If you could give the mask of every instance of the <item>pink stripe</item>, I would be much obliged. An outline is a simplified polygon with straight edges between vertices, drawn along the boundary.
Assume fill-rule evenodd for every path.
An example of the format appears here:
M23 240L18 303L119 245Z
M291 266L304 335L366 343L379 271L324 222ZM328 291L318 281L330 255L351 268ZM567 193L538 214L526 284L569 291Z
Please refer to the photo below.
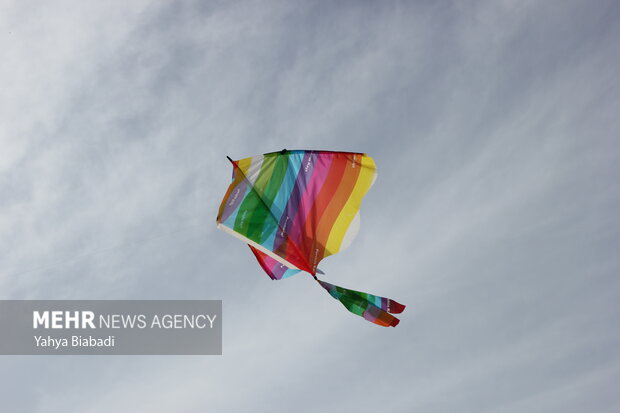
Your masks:
M312 241L311 237L307 237L302 232L307 219L313 219L313 217L308 217L316 198L328 175L333 157L331 156L321 156L315 158L316 162L313 169L313 173L299 204L298 213L294 220L293 225L289 233L289 243L287 246L287 257L289 253L295 254L295 250L289 245L292 241L301 251L305 256L303 257L309 265L313 260L311 256L307 256L310 245L305 241Z

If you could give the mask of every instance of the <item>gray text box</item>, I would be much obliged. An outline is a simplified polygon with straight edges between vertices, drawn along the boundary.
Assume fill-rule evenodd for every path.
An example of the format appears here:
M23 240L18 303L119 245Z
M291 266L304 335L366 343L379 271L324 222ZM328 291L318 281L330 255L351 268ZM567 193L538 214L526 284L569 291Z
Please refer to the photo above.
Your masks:
M0 300L0 354L7 355L196 355L222 355L222 300Z

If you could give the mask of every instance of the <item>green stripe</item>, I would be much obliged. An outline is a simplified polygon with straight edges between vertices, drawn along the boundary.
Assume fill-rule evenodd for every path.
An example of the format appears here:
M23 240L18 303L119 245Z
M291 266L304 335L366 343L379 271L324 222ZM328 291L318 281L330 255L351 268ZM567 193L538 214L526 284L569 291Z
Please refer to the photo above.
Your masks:
M271 208L285 177L288 166L288 157L277 155L273 157L267 157L269 166L269 170L265 170L265 174L258 177L256 185L260 195L261 188L264 188L261 196L268 209L261 209L254 211L248 231L252 238L260 239L260 243L265 241L272 232L276 230L280 216L274 218ZM267 214L271 216L271 218Z
M273 168L268 165L273 163L268 158L264 157L262 161L261 166L257 179L244 199L239 207L238 215L235 221L234 230L239 233L255 241L260 243L260 240L253 238L249 232L251 221L255 212L260 210L268 214L267 208L261 200L261 193L259 184L261 177L265 177L265 172Z
M248 194L240 206L239 213L236 220L234 229L238 232L258 243L263 243L277 227L279 217L274 217L271 212L270 208L279 190L287 171L288 165L288 158L284 156L266 156L263 160L259 174L254 184L253 189Z

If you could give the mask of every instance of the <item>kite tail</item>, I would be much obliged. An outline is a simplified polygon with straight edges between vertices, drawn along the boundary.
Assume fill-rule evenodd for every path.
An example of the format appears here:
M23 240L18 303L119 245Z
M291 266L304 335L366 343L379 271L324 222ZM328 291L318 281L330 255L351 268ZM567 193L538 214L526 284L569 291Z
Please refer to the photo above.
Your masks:
M322 281L315 277L317 281L331 296L339 301L351 312L362 317L367 320L382 326L390 326L394 327L399 324L400 320L389 313L396 314L400 313L405 309L405 305L399 303L393 300L386 298L348 289Z

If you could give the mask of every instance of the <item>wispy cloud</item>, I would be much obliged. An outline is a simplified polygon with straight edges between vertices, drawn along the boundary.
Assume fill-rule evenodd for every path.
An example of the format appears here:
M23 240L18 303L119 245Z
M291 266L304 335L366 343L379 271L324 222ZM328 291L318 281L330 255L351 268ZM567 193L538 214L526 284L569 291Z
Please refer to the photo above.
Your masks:
M614 2L476 2L472 4L308 2L303 5L253 1L216 3L112 2L101 3L11 4L1 13L0 182L0 298L211 298L224 300L224 355L220 357L22 357L1 359L0 396L15 411L99 412L140 408L155 412L242 411L455 411L614 412L620 402L615 388L620 370L618 330L618 187L619 73L617 7ZM380 175L362 207L362 230L350 249L321 263L328 281L393 297L409 305L397 329L382 329L351 316L306 276L273 283L261 274L247 248L214 228L215 213L231 175L225 154L237 158L284 148L361 150L375 157Z

